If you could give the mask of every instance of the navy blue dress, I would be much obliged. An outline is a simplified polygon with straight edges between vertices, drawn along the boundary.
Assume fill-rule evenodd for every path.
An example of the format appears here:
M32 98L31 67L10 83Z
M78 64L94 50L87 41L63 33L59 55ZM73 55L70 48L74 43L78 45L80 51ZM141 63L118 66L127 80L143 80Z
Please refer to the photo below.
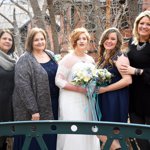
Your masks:
M42 65L42 66L46 71L48 75L49 80L50 92L51 96L52 108L55 121L56 120L58 120L58 101L59 93L59 89L55 84L55 78L58 66L52 59L49 62L45 63L40 64ZM43 136L43 137L46 144L48 148L48 150L56 150L57 135L55 134L56 135L50 134L52 135L48 134L46 135Z
M99 105L102 115L101 121L121 122L127 122L128 116L128 105L129 98L128 87L123 88L118 90L108 92L101 94L98 95ZM121 78L121 76L116 67L117 66L108 65L104 67L104 68L108 69L113 75L112 79L110 84L114 83L120 80Z
M49 62L45 63L41 63L41 65L46 71L48 75L49 80L50 92L51 96L52 108L55 121L56 120L58 120L58 101L59 93L59 89L55 84L55 77L57 70L58 66L56 62L53 62L55 61L51 59ZM57 135L55 134L47 134L43 135L43 138L47 146L48 150L56 150ZM15 150L21 150L24 142L25 137L21 135L22 136L15 136L14 149ZM40 148L35 138L32 138L31 144L30 145L29 150L40 150Z

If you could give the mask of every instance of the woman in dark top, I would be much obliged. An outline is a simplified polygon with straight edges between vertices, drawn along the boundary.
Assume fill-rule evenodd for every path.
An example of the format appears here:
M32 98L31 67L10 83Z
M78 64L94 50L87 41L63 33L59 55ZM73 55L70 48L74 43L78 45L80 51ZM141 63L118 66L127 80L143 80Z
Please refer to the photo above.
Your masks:
M128 85L132 83L132 79L130 75L123 75L120 71L120 65L121 65L123 61L124 63L129 65L129 61L125 54L121 51L122 42L122 38L121 34L117 28L107 28L103 33L100 40L100 57L97 68L105 68L109 70L112 74L113 76L111 81L107 86L101 87L98 89L99 95L98 94L99 101L99 105L102 115L101 121L122 122L127 122L128 116L128 101L129 97L128 90ZM114 140L112 145L110 149L120 149L120 144L118 140ZM106 140L104 135L103 137L101 137L102 142L105 144Z
M12 34L9 30L2 30L0 33L0 122L12 121L13 120L12 105L12 95L14 87L14 68L16 61L16 57L14 53L15 48L13 35ZM6 137L0 137L0 150L5 150L6 148Z
M130 105L130 122L132 123L145 124L150 124L150 11L145 11L140 14L137 17L134 24L133 33L133 38L130 40L129 45L128 57L130 61L130 66L126 65L123 64L121 68L122 73L127 74L131 74L133 79L133 82L131 86L130 84L130 101L129 99ZM145 140L137 140L138 144L138 145L141 149L142 150L150 150L150 142Z
M19 121L24 120L51 120L58 119L58 100L59 90L55 83L55 76L57 69L57 64L53 57L53 53L46 49L46 35L45 31L39 28L34 28L29 32L26 43L26 48L27 52L22 55L18 61L15 68L15 86L13 98L14 119ZM45 143L47 146L48 150L56 150L56 140L57 136L48 134L43 136ZM23 144L24 138L23 136L15 136L14 149L16 150L20 150ZM34 149L38 150L40 148L35 138L33 138L30 145L29 149L34 150Z

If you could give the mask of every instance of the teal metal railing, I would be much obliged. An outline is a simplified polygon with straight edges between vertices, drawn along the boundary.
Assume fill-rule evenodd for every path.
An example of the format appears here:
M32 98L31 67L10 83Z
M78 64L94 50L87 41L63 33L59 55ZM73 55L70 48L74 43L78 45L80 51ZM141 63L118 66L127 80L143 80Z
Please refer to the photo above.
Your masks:
M43 137L42 139L43 134L48 134L46 133L53 134L76 134L97 135L106 135L108 139L105 145L104 150L108 150L111 144L114 139L118 139L120 142L121 146L123 150L128 150L128 145L127 147L126 140L129 138L150 139L150 125L146 125L130 124L124 123L104 122L95 122L91 121L87 122L71 121L73 122L63 121L19 121L15 122L1 122L0 125L0 136L8 136L21 135L25 135L25 140L22 150L27 150L29 147L32 137L35 137L41 148L41 150L47 150L46 144L44 142Z

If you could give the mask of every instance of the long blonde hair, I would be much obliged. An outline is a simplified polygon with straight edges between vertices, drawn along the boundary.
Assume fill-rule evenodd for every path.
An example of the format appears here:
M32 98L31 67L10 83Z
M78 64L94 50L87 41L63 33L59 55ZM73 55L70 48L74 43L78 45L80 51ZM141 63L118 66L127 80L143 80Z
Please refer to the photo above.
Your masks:
M140 39L138 32L138 25L140 21L143 17L148 17L150 20L150 11L146 10L146 11L140 13L136 18L134 23L133 32L132 31L133 35L133 39L132 44L138 45L139 41L139 37ZM150 39L149 37L149 41L150 43Z

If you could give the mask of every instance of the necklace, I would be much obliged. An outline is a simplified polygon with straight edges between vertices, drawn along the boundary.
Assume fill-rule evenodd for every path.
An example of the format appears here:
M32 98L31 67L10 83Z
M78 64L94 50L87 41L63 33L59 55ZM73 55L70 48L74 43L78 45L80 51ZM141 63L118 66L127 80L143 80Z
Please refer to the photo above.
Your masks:
M141 45L138 44L137 47L136 47L138 51L143 50L141 49L145 48L146 44L146 42L145 42Z

